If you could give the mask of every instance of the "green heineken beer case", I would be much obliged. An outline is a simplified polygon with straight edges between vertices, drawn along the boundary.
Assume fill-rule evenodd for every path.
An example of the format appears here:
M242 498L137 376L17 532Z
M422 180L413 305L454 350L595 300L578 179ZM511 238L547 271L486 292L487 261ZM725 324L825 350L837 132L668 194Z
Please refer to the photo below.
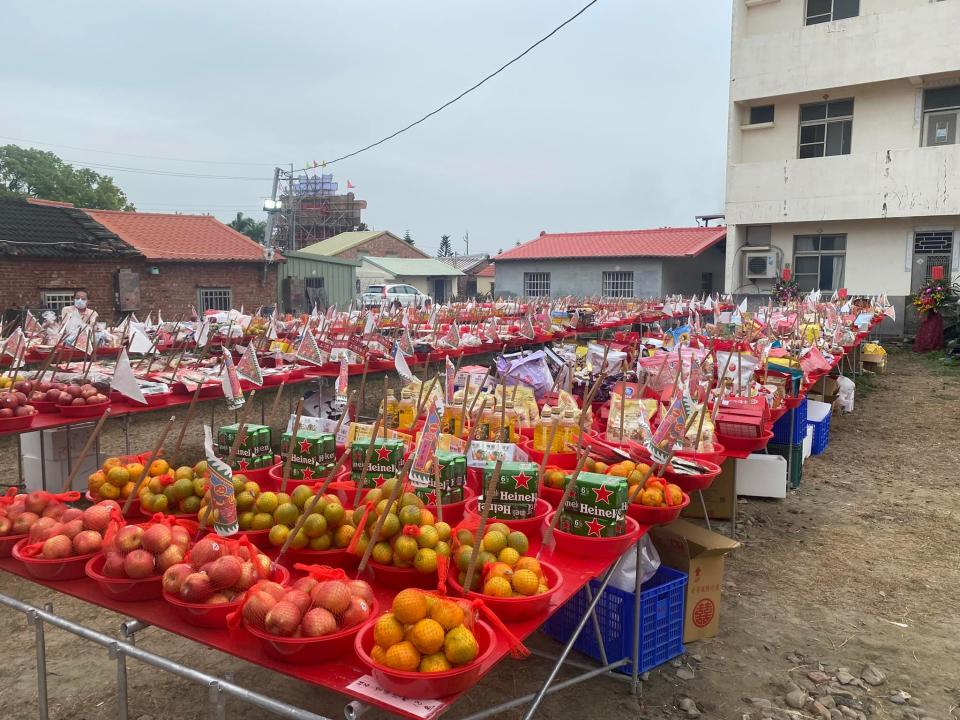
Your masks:
M399 439L387 439L379 438L375 442L365 477L360 478L367 452L371 441L367 439L354 441L351 447L351 477L360 487L371 488L378 486L384 480L397 476L402 469L404 461L405 443Z
M448 504L463 501L463 491L466 481L466 456L454 452L438 450L435 454L435 461L440 467L441 504ZM409 479L416 495L426 503L431 505L435 503L436 488L434 477L411 472Z
M232 470L238 470L254 469L256 462L261 462L260 458L269 457L270 461L268 465L272 464L273 457L271 428L267 426L247 423L245 427L246 431L244 439L238 447L233 464ZM224 459L228 458L239 428L239 424L235 423L230 425L220 427L217 434L217 455Z
M330 465L335 461L336 448L335 443L335 436L331 433L322 432L304 429L298 429L296 441L293 445L290 466L290 478L301 480L319 479ZM284 432L281 437L281 456L284 462L290 453L292 432Z
M573 492L564 505L558 526L560 530L579 536L610 537L622 535L626 532L626 520L628 504L628 486L626 479L597 473L581 472L577 478Z
M535 516L540 478L538 464L529 462L504 462L501 467L501 472L497 488L497 494L490 506L490 517L498 519L528 519ZM495 469L495 464L488 462L483 469L483 482L481 493L485 492L488 482Z

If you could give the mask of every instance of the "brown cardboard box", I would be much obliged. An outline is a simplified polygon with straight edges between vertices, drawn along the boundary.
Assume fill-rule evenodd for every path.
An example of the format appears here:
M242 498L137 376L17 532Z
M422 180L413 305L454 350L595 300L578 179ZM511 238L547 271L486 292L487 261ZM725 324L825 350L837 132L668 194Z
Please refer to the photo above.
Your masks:
M735 479L735 460L727 458L721 467L721 472L713 481L710 487L703 491L703 497L710 519L728 520L733 517L736 500ZM681 513L681 517L703 518L703 511L699 497L695 492L691 497L690 503Z
M688 579L685 602L684 643L717 636L719 630L719 612L724 570L724 555L739 546L738 542L684 520L678 520L668 525L651 528L650 534L663 564L688 573Z

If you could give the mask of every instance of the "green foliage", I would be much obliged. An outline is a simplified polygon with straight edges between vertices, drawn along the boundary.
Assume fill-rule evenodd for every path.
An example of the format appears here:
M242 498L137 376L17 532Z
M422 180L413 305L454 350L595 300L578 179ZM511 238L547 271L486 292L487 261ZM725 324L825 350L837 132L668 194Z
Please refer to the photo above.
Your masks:
M450 236L445 234L441 236L441 242L437 253L437 257L450 257L454 255L453 251Z
M407 230L404 235L402 239L411 245L414 245L414 241L411 235L409 230Z
M33 149L27 149L14 145L0 146L0 198L20 198L31 197L70 203L81 208L116 210L136 210L123 191L116 186L113 179L87 168L74 167L64 162L54 153Z
M236 218L228 224L229 226L259 243L263 243L266 226L266 221L257 221L250 217L244 216L242 212L238 212Z

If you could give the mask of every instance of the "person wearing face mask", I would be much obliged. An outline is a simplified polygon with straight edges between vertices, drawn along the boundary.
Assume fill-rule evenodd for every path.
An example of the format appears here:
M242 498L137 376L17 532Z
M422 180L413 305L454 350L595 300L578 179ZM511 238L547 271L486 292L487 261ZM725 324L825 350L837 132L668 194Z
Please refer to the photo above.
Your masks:
M74 300L72 305L65 306L61 312L61 324L65 323L95 326L98 318L97 312L88 307L88 297L86 292L82 290L77 290L74 295Z

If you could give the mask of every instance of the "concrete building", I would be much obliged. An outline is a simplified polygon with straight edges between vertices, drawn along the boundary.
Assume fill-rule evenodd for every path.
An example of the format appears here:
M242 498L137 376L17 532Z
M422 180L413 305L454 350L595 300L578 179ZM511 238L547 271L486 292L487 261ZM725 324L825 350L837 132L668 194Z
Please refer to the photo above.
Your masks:
M486 254L475 254L473 255L454 255L446 257L438 257L439 260L456 268L462 272L463 276L457 279L456 295L461 298L474 298L480 295L489 293L491 281L485 277L480 277L480 273L491 266L490 256Z
M436 258L416 258L374 257L364 256L360 267L357 271L357 278L360 292L364 292L370 284L404 284L414 287L421 292L430 296L437 302L447 302L455 293L455 282L463 277L463 272Z
M696 227L692 228L664 228L649 230L586 232L582 233L541 233L539 237L492 258L496 267L496 295L538 297L571 295L617 297L656 297L676 293L690 294L715 291L723 287L725 227Z
M307 255L321 257L337 257L343 259L357 260L365 256L412 258L429 258L428 254L389 231L353 231L342 233L324 240L302 248L299 252Z
M729 240L726 261L726 290L735 293L766 293L786 266L803 288L831 291L845 286L851 294L889 293L902 319L904 298L929 276L932 266L944 266L947 276L957 277L960 221L960 62L960 2L931 0L733 0L733 12L726 207Z

